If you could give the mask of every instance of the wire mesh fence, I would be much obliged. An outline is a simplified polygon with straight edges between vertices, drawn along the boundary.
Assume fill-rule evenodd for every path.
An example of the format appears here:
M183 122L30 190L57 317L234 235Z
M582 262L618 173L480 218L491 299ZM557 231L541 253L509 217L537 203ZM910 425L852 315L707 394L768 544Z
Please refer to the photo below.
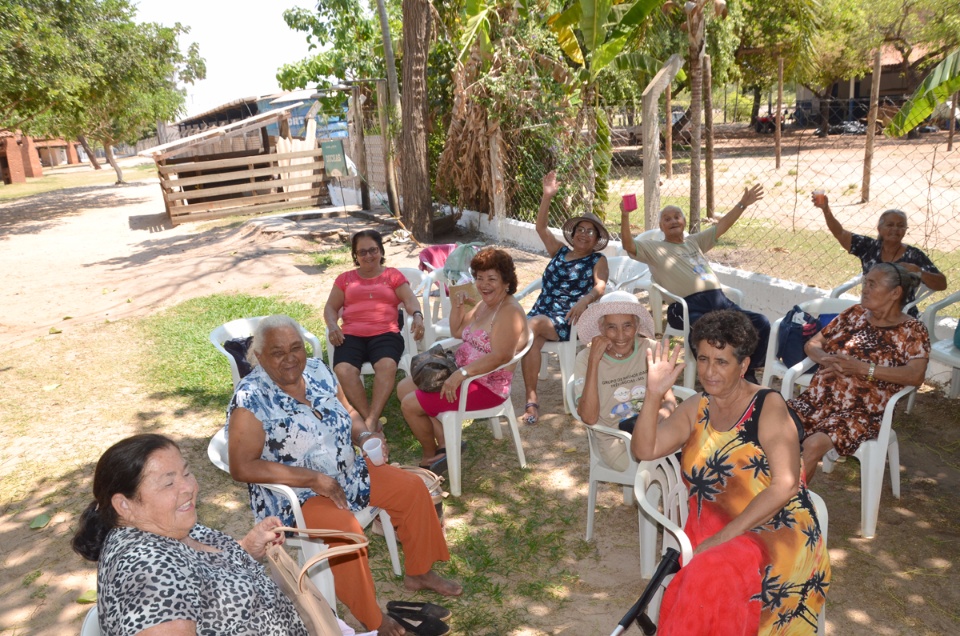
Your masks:
M960 148L947 153L947 131L925 132L915 139L894 139L876 135L871 169L869 201L862 201L866 140L857 103L851 125L833 124L854 133L817 136L818 111L802 103L799 109L792 105L786 112L802 113L802 126L793 121L785 126L782 136L780 168L776 167L774 137L747 123L719 124L714 126L714 219L723 215L741 198L744 188L759 182L765 188L765 198L749 209L711 252L711 259L723 264L830 290L861 271L858 259L847 254L828 230L821 211L811 204L812 190L825 190L835 217L851 232L875 237L878 217L884 209L897 208L906 212L910 225L904 241L925 251L956 289L960 268ZM551 207L550 225L558 228L566 219L591 208L602 217L613 235L619 237L621 195L636 193L639 207L630 217L635 234L643 230L643 149L637 138L639 128L626 113L608 113L612 141L610 168L604 179L594 180L595 167L588 159L593 148L580 138L573 143L553 144L524 142L523 131L504 131L514 143L503 145L509 216L533 222L539 205L541 178L550 169L556 167L562 188ZM674 139L670 177L665 164L665 149L661 143L660 178L661 206L672 204L690 210L690 151ZM850 110L842 99L829 110L841 119ZM701 217L708 224L705 183L701 189ZM595 192L589 185L602 180L606 188ZM926 302L937 300L945 294L936 294Z

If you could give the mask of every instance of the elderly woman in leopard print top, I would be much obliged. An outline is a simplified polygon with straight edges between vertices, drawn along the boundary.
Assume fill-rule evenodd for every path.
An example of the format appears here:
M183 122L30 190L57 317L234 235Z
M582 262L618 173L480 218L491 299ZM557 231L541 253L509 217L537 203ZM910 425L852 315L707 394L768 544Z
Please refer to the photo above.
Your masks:
M98 562L98 611L101 632L108 635L161 634L168 635L229 634L306 636L307 632L293 605L255 560L263 557L269 544L282 542L282 536L273 530L281 525L276 516L262 520L239 542L222 533L197 523L196 504L198 484L175 443L162 435L141 434L120 441L107 450L97 463L93 487L95 499L85 510L73 540L74 550L86 559Z

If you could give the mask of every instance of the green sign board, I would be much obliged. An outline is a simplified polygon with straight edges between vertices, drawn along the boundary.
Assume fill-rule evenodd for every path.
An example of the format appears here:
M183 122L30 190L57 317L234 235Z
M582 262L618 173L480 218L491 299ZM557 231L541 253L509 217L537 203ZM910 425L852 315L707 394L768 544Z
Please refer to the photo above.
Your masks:
M336 139L321 142L321 147L324 160L324 166L326 175L332 177L338 177L347 176L347 168L342 140Z

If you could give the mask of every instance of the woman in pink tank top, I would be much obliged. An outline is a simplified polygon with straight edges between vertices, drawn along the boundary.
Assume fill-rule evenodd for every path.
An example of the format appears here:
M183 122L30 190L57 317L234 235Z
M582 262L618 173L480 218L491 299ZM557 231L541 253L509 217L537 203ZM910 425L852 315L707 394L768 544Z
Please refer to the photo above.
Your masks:
M382 236L376 230L363 230L352 236L352 256L357 268L341 274L335 281L324 310L324 319L328 329L328 341L334 348L332 366L350 404L361 414L369 432L380 432L379 418L394 388L398 363L404 351L404 342L398 321L398 305L402 305L407 315L413 315L413 335L419 341L424 334L423 317L418 300L406 278L398 269L383 266L385 261ZM361 367L367 361L375 370L372 396L369 402L361 375Z
M476 410L494 407L509 398L514 368L510 367L489 373L510 360L526 346L529 334L524 310L513 296L518 284L513 260L508 253L499 249L489 248L480 251L469 264L482 301L473 306L467 305L465 293L453 298L450 322L452 335L463 340L456 353L458 371L452 374L438 393L427 393L419 390L408 376L396 387L405 419L422 447L421 466L438 472L444 470L446 454L442 427L436 417L440 412L458 409L460 386L467 377L482 376L468 386L467 410Z

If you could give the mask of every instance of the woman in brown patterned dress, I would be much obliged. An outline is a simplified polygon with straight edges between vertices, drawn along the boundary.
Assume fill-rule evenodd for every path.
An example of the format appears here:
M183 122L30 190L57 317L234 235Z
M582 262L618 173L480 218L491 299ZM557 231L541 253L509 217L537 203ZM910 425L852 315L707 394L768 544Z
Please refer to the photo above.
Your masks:
M847 309L805 345L805 353L820 366L807 390L788 403L800 416L806 432L802 447L807 484L812 480L822 456L834 449L842 456L853 455L862 442L878 437L885 406L893 395L907 385L919 386L924 380L930 349L929 336L923 323L902 312L902 307L919 283L919 277L899 264L877 263L864 278L860 304Z

